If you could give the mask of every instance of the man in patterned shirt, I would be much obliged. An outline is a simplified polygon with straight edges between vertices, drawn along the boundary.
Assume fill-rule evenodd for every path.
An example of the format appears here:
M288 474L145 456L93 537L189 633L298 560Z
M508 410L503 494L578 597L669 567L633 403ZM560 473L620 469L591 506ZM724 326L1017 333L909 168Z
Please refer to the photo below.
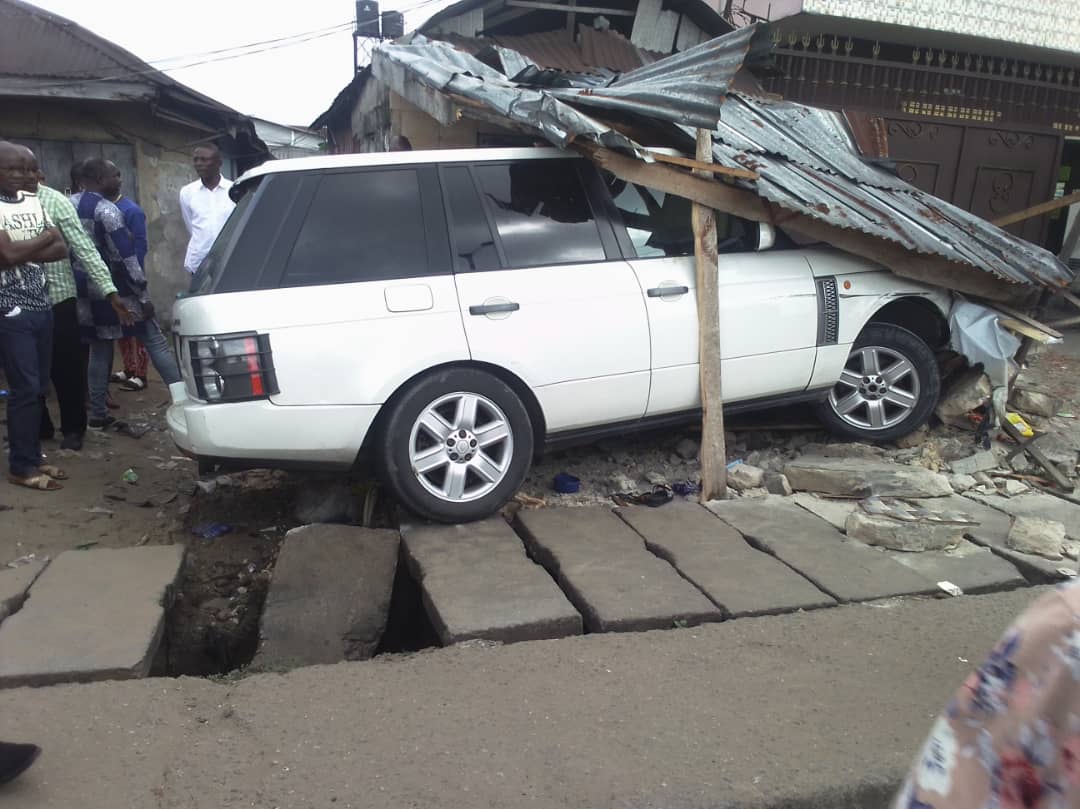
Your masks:
M53 313L53 342L51 377L60 409L62 441L61 449L81 450L87 423L85 402L87 350L80 337L76 306L77 288L72 263L77 263L112 307L122 322L131 323L132 317L120 300L110 274L91 239L85 231L74 207L65 195L45 185L45 177L39 168L37 158L29 148L20 146L28 162L29 173L23 190L37 195L47 216L58 227L71 253L71 262L67 258L45 264L47 290ZM48 410L43 406L41 436L47 439L52 437L54 429Z
M59 260L67 256L67 247L42 208L36 196L26 194L22 189L27 180L28 166L25 154L13 144L0 141L0 357L10 389L7 408L9 449L9 482L30 488L49 491L63 488L56 481L67 477L60 469L42 464L40 437L41 397L46 387L50 368L53 319L42 262Z

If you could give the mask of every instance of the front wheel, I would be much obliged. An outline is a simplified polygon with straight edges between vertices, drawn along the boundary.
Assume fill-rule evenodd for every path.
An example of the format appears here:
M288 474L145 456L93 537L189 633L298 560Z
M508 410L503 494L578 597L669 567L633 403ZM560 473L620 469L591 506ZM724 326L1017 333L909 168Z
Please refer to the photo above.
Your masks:
M431 373L412 383L395 398L378 440L378 465L383 481L406 508L422 517L439 522L453 523L477 520L492 515L517 491L526 476L533 451L533 430L527 409L512 389L495 376L474 368L449 368Z
M941 384L936 358L928 345L914 333L897 326L881 323L871 323L864 328L855 342L840 378L829 393L828 399L819 405L819 416L831 431L853 438L878 442L891 441L909 434L927 421L938 401Z

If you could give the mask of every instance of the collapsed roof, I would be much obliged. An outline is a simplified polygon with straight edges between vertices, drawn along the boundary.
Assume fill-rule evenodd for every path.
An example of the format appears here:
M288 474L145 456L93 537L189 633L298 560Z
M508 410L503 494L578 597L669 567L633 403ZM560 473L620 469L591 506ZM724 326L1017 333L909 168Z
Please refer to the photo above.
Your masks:
M1049 252L908 184L861 157L841 114L790 102L752 96L732 89L737 72L767 64L771 42L764 26L749 26L622 74L600 69L577 73L544 69L523 54L494 43L488 52L472 54L448 42L429 40L420 35L376 49L371 66L375 77L446 125L464 117L486 120L544 138L560 147L580 150L623 179L642 182L744 218L772 223L805 240L823 241L880 263L900 275L994 300L1021 299L1039 288L1064 288L1074 277L1069 268ZM650 147L673 147L692 153L697 127L712 131L714 161L728 178L720 182L694 177L686 170L655 162Z

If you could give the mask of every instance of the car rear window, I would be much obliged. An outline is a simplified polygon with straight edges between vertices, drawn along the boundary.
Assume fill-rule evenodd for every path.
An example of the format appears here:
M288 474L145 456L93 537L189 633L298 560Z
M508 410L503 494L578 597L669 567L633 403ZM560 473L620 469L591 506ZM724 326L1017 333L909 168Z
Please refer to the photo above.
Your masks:
M245 220L249 208L255 195L257 180L240 198L192 280L190 291L192 295L206 294L213 290L222 273L226 257L237 235L241 222Z
M331 173L322 177L287 262L281 286L332 284L417 277L429 274L426 226L417 171L412 168L389 169Z

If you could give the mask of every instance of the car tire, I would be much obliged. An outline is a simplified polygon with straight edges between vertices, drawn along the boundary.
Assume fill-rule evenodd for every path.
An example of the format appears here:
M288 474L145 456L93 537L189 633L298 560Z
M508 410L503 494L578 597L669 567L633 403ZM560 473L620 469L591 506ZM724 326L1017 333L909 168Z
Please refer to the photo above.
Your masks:
M498 377L476 368L448 368L433 372L413 381L393 398L377 440L376 455L380 478L403 506L420 517L442 523L469 522L490 516L505 504L520 487L528 471L533 453L533 427L528 411L518 395Z
M819 417L830 431L848 437L880 443L895 440L909 434L927 422L939 399L941 386L940 373L933 351L920 337L901 327L883 323L869 323L855 341L841 377L830 391L829 397L818 405Z

